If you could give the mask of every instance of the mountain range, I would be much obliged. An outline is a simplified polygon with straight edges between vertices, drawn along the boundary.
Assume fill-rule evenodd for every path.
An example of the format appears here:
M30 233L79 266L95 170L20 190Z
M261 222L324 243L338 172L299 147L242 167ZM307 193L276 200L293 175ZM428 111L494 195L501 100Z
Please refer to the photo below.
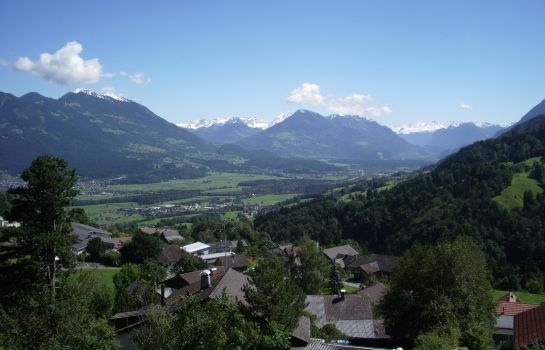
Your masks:
M227 143L236 143L252 149L268 149L283 155L309 156L311 150L299 151L305 137L309 137L307 141L315 146L322 145L324 139L335 140L335 133L344 127L352 128L348 133L352 134L357 131L368 134L354 135L356 143L369 144L369 135L386 137L383 142L389 142L396 138L383 129L379 128L380 124L376 123L372 126L372 121L356 116L331 115L323 118L329 119L335 128L331 129L331 124L326 130L331 134L324 138L321 129L317 130L316 139L312 139L312 128L306 128L302 137L299 124L285 121L301 111L291 114L283 114L270 124L256 118L225 118L208 120L204 119L184 124L178 124L211 143L219 145ZM503 129L501 126L488 123L474 122L433 122L414 123L390 128L403 139L413 145L422 147L418 153L413 146L408 154L401 154L390 153L394 159L413 158L423 158L427 154L432 157L441 157L473 142L490 138ZM331 150L340 145L329 145L330 150L329 155L318 147L315 153L310 156L320 158L339 157L339 153L347 150ZM364 150L368 153L362 153L354 156L354 152L359 152L356 147L348 158L366 159L377 158L368 154L369 149ZM385 144L377 148L378 152L386 153L390 150ZM289 132L299 143L285 137ZM397 139L393 147L404 146ZM348 124L347 120L359 120L359 123ZM318 125L325 127L325 121L319 120ZM378 135L374 134L373 129L381 130ZM280 135L273 135L281 128ZM271 137L275 139L273 146L270 141ZM375 146L381 142L375 139ZM347 143L344 139L339 143ZM341 131L344 137L345 131Z
M399 135L410 143L421 146L432 153L441 156L455 151L463 146L471 144L477 141L484 140L492 137L504 128L498 125L486 123L467 123L459 123L453 124L445 128L441 128L431 131L423 131L408 133L400 133Z

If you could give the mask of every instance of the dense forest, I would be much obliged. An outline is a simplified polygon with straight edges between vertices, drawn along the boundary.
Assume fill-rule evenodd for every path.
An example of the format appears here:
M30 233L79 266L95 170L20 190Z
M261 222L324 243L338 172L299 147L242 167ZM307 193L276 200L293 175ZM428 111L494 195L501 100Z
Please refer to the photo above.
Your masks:
M305 234L324 244L335 243L342 239L354 239L371 251L381 253L401 254L416 243L433 243L454 238L463 235L473 237L481 246L484 251L497 288L518 289L535 280L543 280L545 269L545 200L543 195L530 192L524 193L524 205L520 208L505 208L493 199L511 184L513 173L524 167L543 189L543 158L532 165L521 163L531 158L545 156L545 116L541 115L497 138L475 143L444 159L432 170L418 175L388 190L370 188L353 195L350 201L338 201L335 197L318 200L257 217L255 224L256 229L269 233L274 241L287 240L295 241Z

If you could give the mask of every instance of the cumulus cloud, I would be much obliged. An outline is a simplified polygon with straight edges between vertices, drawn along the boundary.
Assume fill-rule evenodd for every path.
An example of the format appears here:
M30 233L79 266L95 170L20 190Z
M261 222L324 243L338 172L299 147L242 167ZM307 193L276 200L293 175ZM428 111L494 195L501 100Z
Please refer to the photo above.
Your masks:
M22 71L30 72L46 80L59 84L64 85L76 83L95 83L99 81L102 75L102 66L98 58L94 58L86 60L80 56L83 49L82 45L75 41L68 43L56 52L52 54L46 52L41 54L38 60L34 61L27 57L20 57L15 64L16 69Z
M463 103L462 102L459 106L460 108L465 110L469 110L473 109L473 106L469 104Z
M324 96L321 92L319 84L304 83L289 93L288 98L288 102L304 105L310 105L325 108L327 111L338 114L352 114L377 118L387 114L391 113L391 109L388 105L380 106L368 106L372 99L371 95L356 93L342 97L337 97L330 95Z
M320 91L319 85L310 83L303 83L301 86L291 91L288 97L288 101L293 103L304 104L308 104L319 105L323 103L323 97Z

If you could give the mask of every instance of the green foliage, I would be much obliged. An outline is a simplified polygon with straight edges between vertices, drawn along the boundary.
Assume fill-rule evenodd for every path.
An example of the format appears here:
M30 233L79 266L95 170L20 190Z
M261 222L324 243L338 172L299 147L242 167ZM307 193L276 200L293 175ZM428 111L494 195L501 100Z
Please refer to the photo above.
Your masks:
M40 156L34 160L28 168L24 170L21 176L27 183L26 187L21 187L9 190L9 194L13 196L12 205L8 218L22 223L23 236L21 241L23 248L34 260L38 267L45 272L46 279L51 285L54 283L57 267L56 257L60 257L60 264L68 265L73 258L70 248L72 239L70 234L71 228L64 208L69 205L71 200L78 192L73 188L77 180L74 169L69 169L65 160L48 156Z
M106 251L106 246L99 237L95 237L90 240L89 241L86 248L86 252L88 253L90 258L95 261L97 261L101 259L105 253Z
M147 282L155 288L157 288L158 284L166 278L167 272L167 268L162 264L158 262L154 259L148 258L144 262L140 267L141 277Z
M175 266L181 274L182 273L190 272L207 268L208 264L201 259L188 253L181 249L181 256L179 260Z
M252 319L258 321L263 329L278 329L289 334L297 324L297 322L305 306L305 295L297 283L285 275L283 261L272 256L261 262L250 272L253 284L244 288L244 290L247 302L249 303L248 312Z
M161 249L161 240L154 236L145 234L141 232L136 232L133 237L132 240L120 249L122 263L126 263L130 262L135 263L143 263L146 259L150 258L154 258L160 253Z
M543 283L541 281L534 279L530 279L532 280L528 280L525 285L525 289L529 292L535 294L542 294L544 291L543 287Z
M68 218L70 222L74 222L82 224L90 224L90 219L86 212L83 208L72 208L68 213Z
M347 339L347 336L341 331L333 324L328 323L321 328L314 326L313 328L312 337L315 338L323 339L329 342L333 340Z
M483 248L497 288L517 290L529 279L536 278L543 279L545 272L545 198L544 194L535 195L535 203L521 210L517 208L508 210L497 203L494 199L510 186L520 173L513 175L512 164L545 155L545 116L540 116L511 130L500 137L475 143L446 158L430 171L422 173L383 191L367 190L367 196L357 195L353 200L336 202L324 199L298 205L257 217L255 221L256 228L271 235L272 239L296 241L305 234L325 245L342 239L354 239L372 252L399 255L416 243L432 244L444 239L451 239L463 235L473 237ZM534 194L542 190L534 179L530 179L535 187ZM520 194L522 208L523 190Z
M0 216L4 217L10 210L11 208L10 200L9 199L7 193L3 192L0 192Z
M456 328L450 328L433 330L422 334L417 337L415 342L415 346L414 350L452 350L457 348L459 344L460 338L460 331Z
M141 306L138 300L137 300L132 296L128 293L127 288L131 283L137 280L141 277L141 271L140 266L132 263L126 263L120 268L119 272L115 277L114 281L115 287L115 306L114 308L115 312L121 312L130 311L135 309Z
M410 249L400 260L392 278L390 288L384 298L382 308L387 329L391 335L406 339L415 339L422 334L452 327L460 329L462 346L468 346L472 349L486 349L490 340L493 323L492 311L493 307L492 296L492 289L489 282L484 257L478 246L469 238L461 237L452 242L444 242L434 247L417 245Z
M237 350L250 349L289 349L289 335L275 328L262 331L257 323L246 318L239 308L239 306L225 297L218 299L212 299L203 304L192 297L187 297L182 300L178 306L182 311L171 315L166 309L152 308L144 325L134 331L134 339L144 350L161 349L168 350L173 349L233 349Z
M301 287L306 294L318 294L320 290L327 284L330 273L329 263L327 259L316 243L306 236L304 236L299 243L301 250L299 257L301 264L299 267L298 280Z

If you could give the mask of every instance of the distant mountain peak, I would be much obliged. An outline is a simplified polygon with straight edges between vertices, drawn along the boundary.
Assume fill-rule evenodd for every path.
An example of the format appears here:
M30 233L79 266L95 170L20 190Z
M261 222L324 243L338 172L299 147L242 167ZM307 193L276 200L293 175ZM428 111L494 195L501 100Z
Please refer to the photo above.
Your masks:
M201 119L193 121L186 123L181 123L177 124L179 127L191 129L208 128L214 126L221 126L227 124L232 124L241 123L246 125L251 128L265 129L268 127L268 123L263 120L259 119L255 117L223 117L225 118L205 119Z
M396 125L391 127L392 130L398 134L408 134L420 132L432 132L436 131L440 129L446 129L450 127L457 127L462 123L453 121L442 122L434 121L428 122L418 122L400 125Z
M130 100L126 99L120 95L117 94L112 91L108 91L101 93L88 89L84 89L78 88L72 91L75 94L84 94L103 99L111 99L123 102L130 102Z

